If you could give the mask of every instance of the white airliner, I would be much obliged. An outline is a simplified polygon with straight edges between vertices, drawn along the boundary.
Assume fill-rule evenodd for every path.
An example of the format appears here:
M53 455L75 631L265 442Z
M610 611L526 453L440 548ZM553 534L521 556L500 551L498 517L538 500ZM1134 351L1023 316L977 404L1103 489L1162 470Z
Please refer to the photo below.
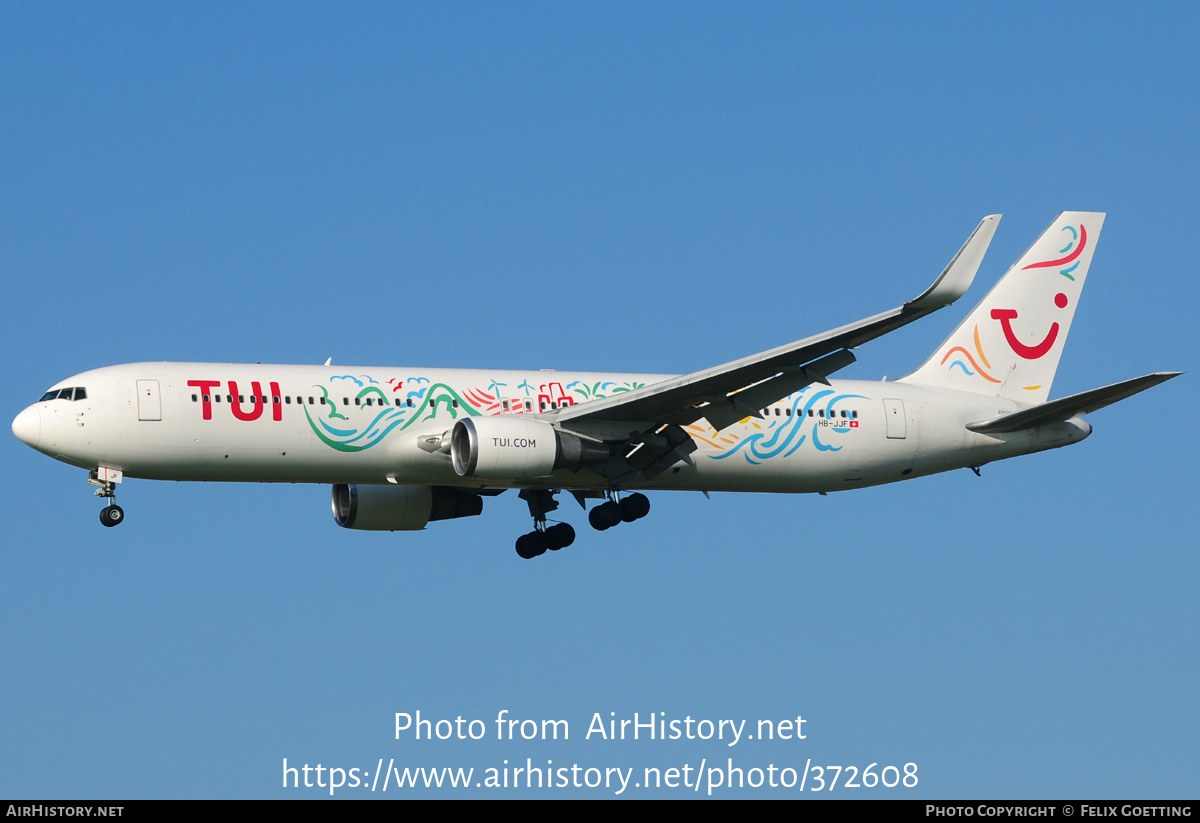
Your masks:
M589 497L605 501L590 510L589 523L601 530L645 516L651 504L641 490L829 492L887 483L965 467L1070 444L1088 437L1092 427L1080 417L1178 375L1178 371L1150 374L1049 402L1049 392L1105 215L1099 213L1063 212L925 363L905 377L890 382L830 381L829 375L855 361L851 349L956 301L971 284L1001 217L986 216L928 291L903 306L819 335L689 375L664 375L202 363L139 363L92 370L60 382L17 416L11 427L18 438L38 451L85 470L108 504L99 517L107 527L123 521L114 492L124 477L172 480L331 483L334 520L346 529L421 530L428 522L481 514L484 497L519 488L536 526L516 541L518 555L528 558L571 545L576 534L568 523L547 524L559 491L569 490L583 507Z

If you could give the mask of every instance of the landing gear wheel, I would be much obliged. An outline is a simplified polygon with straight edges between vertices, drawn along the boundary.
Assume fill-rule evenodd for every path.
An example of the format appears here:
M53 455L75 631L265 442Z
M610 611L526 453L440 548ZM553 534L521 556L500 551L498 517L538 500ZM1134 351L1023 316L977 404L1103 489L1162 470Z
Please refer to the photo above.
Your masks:
M575 539L575 530L570 524L564 523L560 523L548 528L545 533L550 541L549 549L555 551L572 545Z
M534 552L530 542L530 534L524 534L516 539L516 551L519 556L524 559L531 559L538 555Z
M612 501L608 501L592 509L589 513L589 521L593 528L602 531L612 527L622 522L622 514L620 505Z
M621 500L622 519L626 522L643 518L650 512L650 500L643 494L639 493L635 493Z
M123 510L118 506L113 504L102 509L99 516L102 524L107 527L112 527L118 525L123 521L124 515Z

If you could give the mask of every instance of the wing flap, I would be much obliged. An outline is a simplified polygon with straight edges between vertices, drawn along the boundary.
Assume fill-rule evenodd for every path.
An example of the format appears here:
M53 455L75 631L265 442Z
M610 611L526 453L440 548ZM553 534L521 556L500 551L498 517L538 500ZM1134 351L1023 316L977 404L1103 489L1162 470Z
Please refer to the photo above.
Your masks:
M804 366L796 368L789 367L773 377L748 387L721 397L713 397L708 405L689 408L675 418L668 421L686 425L703 416L717 432L747 417L761 417L761 409L813 383L828 383L827 377L836 371L853 363L856 359L852 352L842 349Z

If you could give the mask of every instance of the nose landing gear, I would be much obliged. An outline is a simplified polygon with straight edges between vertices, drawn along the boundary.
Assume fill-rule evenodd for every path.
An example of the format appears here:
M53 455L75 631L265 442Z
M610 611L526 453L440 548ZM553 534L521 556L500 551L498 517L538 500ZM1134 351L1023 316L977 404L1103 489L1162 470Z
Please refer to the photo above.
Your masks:
M95 496L107 498L109 505L102 509L99 516L101 523L106 527L112 527L120 524L124 519L124 510L115 503L116 485L121 479L121 471L103 468L90 472L88 483L100 487L94 492Z

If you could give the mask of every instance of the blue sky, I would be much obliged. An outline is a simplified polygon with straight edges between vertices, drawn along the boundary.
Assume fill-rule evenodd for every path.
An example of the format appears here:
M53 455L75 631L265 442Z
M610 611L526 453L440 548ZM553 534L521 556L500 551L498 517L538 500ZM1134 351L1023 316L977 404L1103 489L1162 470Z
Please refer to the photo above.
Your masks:
M1195 6L1173 2L1135 9L1121 4L891 5L547 4L327 5L263 4L5 4L0 10L0 265L3 271L4 396L10 418L60 378L115 362L171 360L689 372L895 307L925 288L985 213L1006 214L974 288L958 305L866 346L844 377L895 377L917 366L1061 209L1109 213L1052 395L1060 396L1157 370L1190 374L1091 416L1094 436L1072 448L888 487L822 497L657 493L648 519L598 535L569 499L562 508L580 532L574 548L525 563L511 545L529 526L526 508L512 493L487 502L484 516L409 534L360 534L335 527L323 487L125 482L126 524L103 530L84 474L4 438L10 527L0 559L0 795L44 797L323 797L326 792L281 789L282 762L340 767L541 765L662 769L733 760L741 768L918 764L915 790L834 790L834 796L1169 798L1195 796L1197 659L1195 409L1198 20ZM806 718L804 741L584 741L592 715L744 720ZM393 735L396 711L431 717L567 719L570 741L418 741ZM535 796L607 797L611 789L568 788Z

